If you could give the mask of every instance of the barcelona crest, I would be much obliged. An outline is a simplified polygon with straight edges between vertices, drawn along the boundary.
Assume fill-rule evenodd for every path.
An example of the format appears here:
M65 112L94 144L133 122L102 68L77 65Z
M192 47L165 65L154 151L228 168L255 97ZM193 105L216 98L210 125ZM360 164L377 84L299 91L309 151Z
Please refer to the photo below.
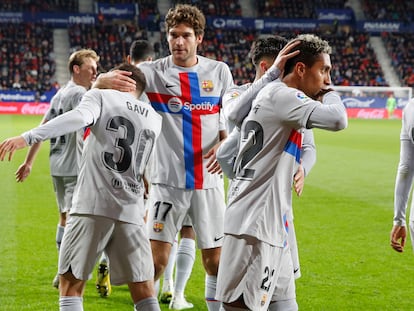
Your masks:
M164 224L162 223L156 223L158 222L154 223L153 228L154 232L161 232L163 230L164 226Z
M204 80L201 85L203 90L206 92L211 92L213 89L214 88L213 81L209 80Z

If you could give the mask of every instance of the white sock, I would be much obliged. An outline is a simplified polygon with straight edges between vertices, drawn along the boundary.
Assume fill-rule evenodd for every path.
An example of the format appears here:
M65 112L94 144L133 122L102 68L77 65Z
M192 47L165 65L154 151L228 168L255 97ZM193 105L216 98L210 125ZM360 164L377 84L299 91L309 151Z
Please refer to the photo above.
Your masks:
M215 298L216 290L217 276L210 275L206 275L205 280L205 296L207 307L209 311L219 311L220 309L221 302L216 300Z
M149 297L144 299L143 299L136 303L135 306L134 310L139 311L160 311L160 307L158 302L156 298L154 297Z
M162 292L173 292L173 286L174 288L173 281L173 276L175 261L176 261L177 247L178 242L177 241L177 236L172 245L169 257L168 263L165 269L164 274L163 284L162 288Z
M195 245L195 240L186 238L182 238L180 242L177 253L176 265L175 288L175 295L184 295L185 288L192 271L193 266L195 259L196 252Z
M59 310L62 311L83 311L83 301L82 297L74 296L63 296L59 298Z
M60 247L64 232L65 228L65 227L60 225L60 224L57 225L56 236L56 241L57 249L60 250Z

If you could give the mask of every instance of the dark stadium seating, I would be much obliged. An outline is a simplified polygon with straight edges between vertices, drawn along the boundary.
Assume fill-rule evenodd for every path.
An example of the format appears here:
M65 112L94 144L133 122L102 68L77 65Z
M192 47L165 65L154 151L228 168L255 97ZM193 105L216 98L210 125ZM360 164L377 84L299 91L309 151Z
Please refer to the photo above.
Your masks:
M23 90L33 89L41 92L50 88L54 82L55 65L52 53L53 43L52 29L45 25L25 24L2 24L0 35L1 52L0 50L1 79L0 88L19 88ZM95 49L101 57L100 65L103 72L124 61L133 40L148 37L148 32L156 31L160 27L161 17L157 7L152 0L103 0L98 2L117 4L128 3L138 3L140 12L139 24L151 16L144 24L135 25L133 20L125 22L117 21L105 21L96 25L70 24L69 29L71 51L80 48L87 47ZM330 42L333 48L332 59L333 66L332 77L333 83L337 85L350 85L383 86L387 85L383 78L383 73L369 44L369 34L349 29L338 29L331 31L320 29L317 34ZM207 28L205 34L204 41L200 49L200 54L228 63L237 84L249 82L254 79L254 70L248 55L251 43L260 33L247 29L228 30ZM316 9L321 8L341 9L349 5L347 0L293 0L289 1L277 0L255 0L255 16L287 18L316 18ZM382 37L387 47L393 65L403 85L414 86L414 74L413 43L414 35L384 33ZM360 0L366 17L387 20L403 20L409 22L413 22L414 2L398 0ZM78 12L78 0L40 2L29 0L3 0L0 4L1 11L58 12ZM191 0L177 1L171 0L172 6L177 2L197 5L206 15L229 16L242 16L240 1L216 0ZM155 44L158 58L169 54L165 34L161 32L161 40ZM289 38L295 37L298 30L276 33Z
M53 78L55 71L55 64L52 53L53 50L52 29L44 25L29 23L21 23L19 24L2 24L2 29L0 33L0 46L1 82L0 89L36 90L40 94L53 88Z

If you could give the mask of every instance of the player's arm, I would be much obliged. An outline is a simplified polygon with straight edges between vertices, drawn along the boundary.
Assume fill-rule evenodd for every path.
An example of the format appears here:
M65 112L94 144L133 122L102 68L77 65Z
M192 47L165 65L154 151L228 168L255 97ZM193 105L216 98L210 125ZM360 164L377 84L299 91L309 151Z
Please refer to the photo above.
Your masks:
M318 128L333 131L338 131L346 128L348 124L348 121L346 109L341 99L339 94L333 91L330 91L322 96L322 105L320 104L316 105L311 112L307 121L306 128Z
M297 195L299 196L302 194L306 177L316 162L316 149L314 140L314 136L312 130L307 129L304 131L304 135L302 147L302 152L301 163L297 171L294 176L294 189Z
M17 182L22 182L28 177L31 172L32 167L41 146L41 142L32 145L29 149L27 153L26 157L24 161L19 167L15 173L15 177ZM45 114L40 124L41 125L47 122L47 119Z
M400 143L400 157L398 166L394 192L394 212L393 225L390 235L391 248L399 252L403 252L407 233L406 232L406 210L408 205L409 195L413 184L414 176L414 144L412 135L414 128L414 100L411 100L404 109L403 115L401 136Z
M98 118L100 111L100 106L96 104L90 103L86 99L75 109L67 112L39 126L24 133L20 136L14 137L7 139L0 144L0 159L2 162L8 153L9 155L8 160L11 160L16 150L24 148L51 138L61 136L68 133L74 132L92 124Z
M107 89L114 89L123 92L130 92L136 90L136 84L135 80L134 80L129 77L132 73L128 71L118 70L113 70L106 73L103 73L98 76L92 87L92 88Z

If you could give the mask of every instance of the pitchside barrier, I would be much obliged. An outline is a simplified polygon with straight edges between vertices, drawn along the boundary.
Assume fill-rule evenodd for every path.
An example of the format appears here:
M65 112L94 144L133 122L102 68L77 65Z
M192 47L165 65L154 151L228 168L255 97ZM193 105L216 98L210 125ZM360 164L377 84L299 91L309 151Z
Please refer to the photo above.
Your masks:
M335 86L334 89L339 92L346 106L349 118L379 119L394 118L401 118L402 114L402 110L412 97L412 87L375 87L353 86ZM49 106L49 102L52 94L48 94L48 96L42 96L38 102L32 92L4 91L3 89L0 93L0 114L18 114L43 115L47 110ZM390 116L387 109L387 102L392 95L395 99L395 109Z

